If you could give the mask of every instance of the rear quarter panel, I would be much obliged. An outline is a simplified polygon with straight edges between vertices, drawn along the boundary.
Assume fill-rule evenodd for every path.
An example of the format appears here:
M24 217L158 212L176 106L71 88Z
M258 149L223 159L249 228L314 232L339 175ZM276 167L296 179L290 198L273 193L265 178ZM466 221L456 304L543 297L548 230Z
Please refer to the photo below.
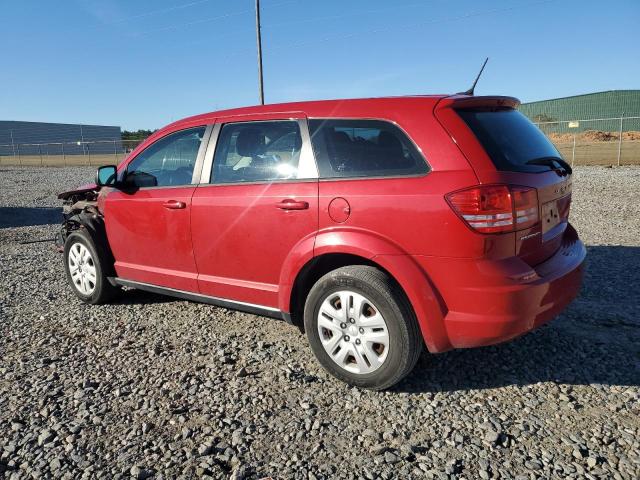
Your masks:
M472 256L483 255L486 247L482 242L477 242L469 249L469 238L472 234L451 210L445 199L445 194L475 180L472 172L432 172L422 177L390 179L386 178L370 179L321 180L319 190L319 235L335 230L346 231L351 230L385 239L387 244L396 246L398 251L380 251L379 254L397 253L445 256ZM336 198L344 198L350 205L350 214L346 221L339 223L333 220L329 214L329 203Z

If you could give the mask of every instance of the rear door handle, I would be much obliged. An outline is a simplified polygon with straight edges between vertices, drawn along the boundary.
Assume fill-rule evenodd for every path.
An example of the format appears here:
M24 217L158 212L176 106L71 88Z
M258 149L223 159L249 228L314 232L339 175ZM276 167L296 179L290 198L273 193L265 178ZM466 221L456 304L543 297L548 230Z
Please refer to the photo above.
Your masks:
M162 204L164 208L169 209L183 209L186 207L186 203L180 201L170 200L168 201L167 201Z
M305 201L299 201L292 199L285 199L280 202L276 204L276 207L283 210L304 210L309 208L309 203Z

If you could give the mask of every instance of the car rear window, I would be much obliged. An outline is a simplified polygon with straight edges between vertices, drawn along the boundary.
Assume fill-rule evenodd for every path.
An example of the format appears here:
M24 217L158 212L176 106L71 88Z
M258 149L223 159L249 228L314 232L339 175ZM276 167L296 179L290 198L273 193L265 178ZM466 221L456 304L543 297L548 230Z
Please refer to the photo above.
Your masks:
M427 173L429 169L424 159L415 146L399 128L390 122L380 120L338 119L310 119L309 124L312 143L318 166L320 178L376 177L418 175Z
M526 163L542 159L557 158L562 158L558 151L542 132L524 114L512 109L460 109L456 111L477 137L498 170L504 171L531 172L549 171L552 167L544 165L535 165Z

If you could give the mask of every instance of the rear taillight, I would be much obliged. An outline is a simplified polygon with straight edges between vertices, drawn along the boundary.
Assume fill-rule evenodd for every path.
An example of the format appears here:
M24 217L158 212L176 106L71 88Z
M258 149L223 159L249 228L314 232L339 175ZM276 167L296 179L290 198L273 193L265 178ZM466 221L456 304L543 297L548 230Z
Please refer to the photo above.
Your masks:
M488 185L486 186L479 186L447 194L446 199L456 213L473 229L482 233L495 233L510 232L530 227L539 222L537 191L533 188L502 185Z

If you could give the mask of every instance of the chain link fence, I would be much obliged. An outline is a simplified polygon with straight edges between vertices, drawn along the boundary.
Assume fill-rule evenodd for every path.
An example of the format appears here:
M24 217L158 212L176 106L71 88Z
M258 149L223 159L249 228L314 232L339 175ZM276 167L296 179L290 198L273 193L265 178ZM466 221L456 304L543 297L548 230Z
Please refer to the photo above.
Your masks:
M565 159L573 165L640 165L640 117L636 116L625 117L558 121L536 122L538 126L552 141Z
M640 165L640 116L625 117L577 120L534 122L550 139L556 146L564 158L574 166L581 165ZM128 140L114 139L112 140L36 143L22 143L0 144L0 165L32 165L57 166L118 164L143 140Z
M35 143L16 143L0 145L0 165L25 165L58 166L91 165L96 166L108 164L118 164L144 140L128 140L114 139L110 140L63 142Z

